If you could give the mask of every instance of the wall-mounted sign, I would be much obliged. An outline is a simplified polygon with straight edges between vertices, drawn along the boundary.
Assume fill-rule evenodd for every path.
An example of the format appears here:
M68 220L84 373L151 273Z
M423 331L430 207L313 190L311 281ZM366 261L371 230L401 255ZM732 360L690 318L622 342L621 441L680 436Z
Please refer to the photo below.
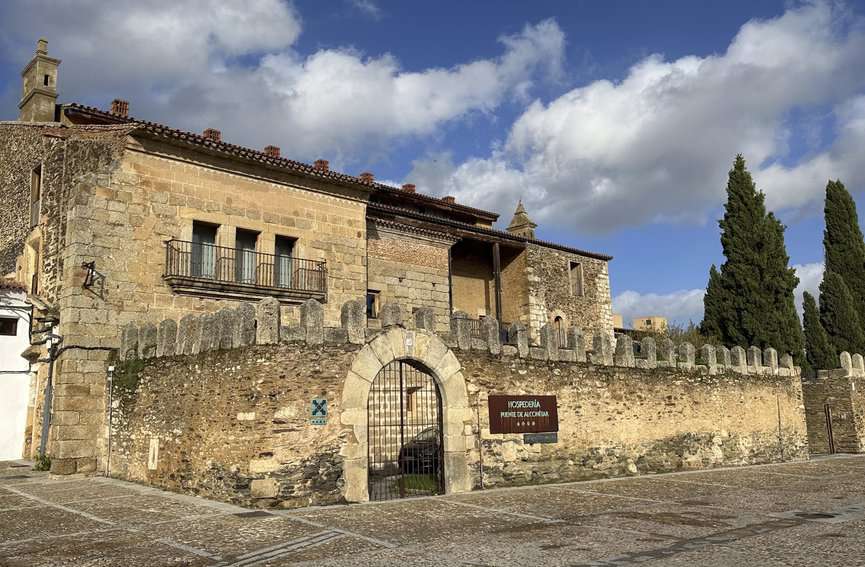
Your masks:
M314 425L326 425L327 421L327 400L323 398L316 398L312 400L311 411L311 423Z
M552 432L558 431L557 405L555 396L515 395L490 395L488 399L490 433L529 433Z

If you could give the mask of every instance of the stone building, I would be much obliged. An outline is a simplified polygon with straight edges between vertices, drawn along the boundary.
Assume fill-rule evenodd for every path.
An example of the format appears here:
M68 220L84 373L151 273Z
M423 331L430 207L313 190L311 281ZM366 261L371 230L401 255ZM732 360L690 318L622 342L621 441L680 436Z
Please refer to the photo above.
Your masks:
M536 239L534 224L521 203L506 231L494 228L499 215L417 192L412 184L397 188L376 182L371 172L353 176L331 170L327 159L308 164L286 159L273 144L258 150L227 143L215 127L197 134L130 117L128 101L114 100L107 110L57 101L60 60L49 56L47 42L40 40L32 60L23 69L19 120L0 124L0 273L25 286L34 311L31 344L23 354L33 363L36 399L30 415L25 452L30 457L43 445L57 474L104 470L107 451L108 370L120 347L122 331L130 322L152 322L141 333L158 337L157 322L239 308L269 298L277 299L283 325L297 325L301 316L298 306L311 299L321 302L325 326L339 325L346 302L362 300L369 328L380 327L385 305L398 305L406 314L423 313L437 333L449 332L454 314L463 315L474 339L481 336L492 319L501 330L512 324L524 325L530 339L537 344L546 325L564 346L568 327L613 336L608 265L611 257ZM49 438L42 440L42 414L50 416ZM148 339L140 341L142 357L158 346Z

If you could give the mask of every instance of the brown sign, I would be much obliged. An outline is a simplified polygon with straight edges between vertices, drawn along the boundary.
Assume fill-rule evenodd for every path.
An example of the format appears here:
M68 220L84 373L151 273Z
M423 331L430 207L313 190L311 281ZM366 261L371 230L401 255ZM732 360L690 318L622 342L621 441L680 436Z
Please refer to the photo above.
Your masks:
M529 433L552 432L558 431L557 405L555 396L513 395L490 395L488 401L490 429L490 433Z

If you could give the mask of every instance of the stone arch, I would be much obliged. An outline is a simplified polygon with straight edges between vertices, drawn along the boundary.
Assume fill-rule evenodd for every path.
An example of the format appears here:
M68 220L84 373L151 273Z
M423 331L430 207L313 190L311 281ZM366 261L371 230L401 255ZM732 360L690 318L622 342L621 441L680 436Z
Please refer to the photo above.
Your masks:
M472 485L467 456L472 443L471 426L473 414L468 401L467 389L459 360L440 338L427 330L409 330L396 327L378 335L358 351L346 376L341 401L341 425L349 433L341 451L344 461L344 498L350 502L369 501L367 461L368 441L367 401L372 383L382 368L395 360L413 360L424 366L436 381L441 393L442 413L445 493L468 492Z

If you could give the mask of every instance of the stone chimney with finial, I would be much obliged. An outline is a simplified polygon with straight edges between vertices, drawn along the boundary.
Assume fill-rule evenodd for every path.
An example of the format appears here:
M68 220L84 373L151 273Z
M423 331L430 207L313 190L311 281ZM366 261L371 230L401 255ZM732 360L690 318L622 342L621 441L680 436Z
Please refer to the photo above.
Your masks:
M19 103L19 121L30 122L55 122L55 113L57 94L58 67L62 61L48 56L47 45L47 40L40 38L37 43L36 50L33 57L21 73L22 79L22 97Z
M537 226L537 224L531 221L521 200L518 203L518 204L513 217L507 229L509 233L527 238L534 239L535 235L534 230Z

